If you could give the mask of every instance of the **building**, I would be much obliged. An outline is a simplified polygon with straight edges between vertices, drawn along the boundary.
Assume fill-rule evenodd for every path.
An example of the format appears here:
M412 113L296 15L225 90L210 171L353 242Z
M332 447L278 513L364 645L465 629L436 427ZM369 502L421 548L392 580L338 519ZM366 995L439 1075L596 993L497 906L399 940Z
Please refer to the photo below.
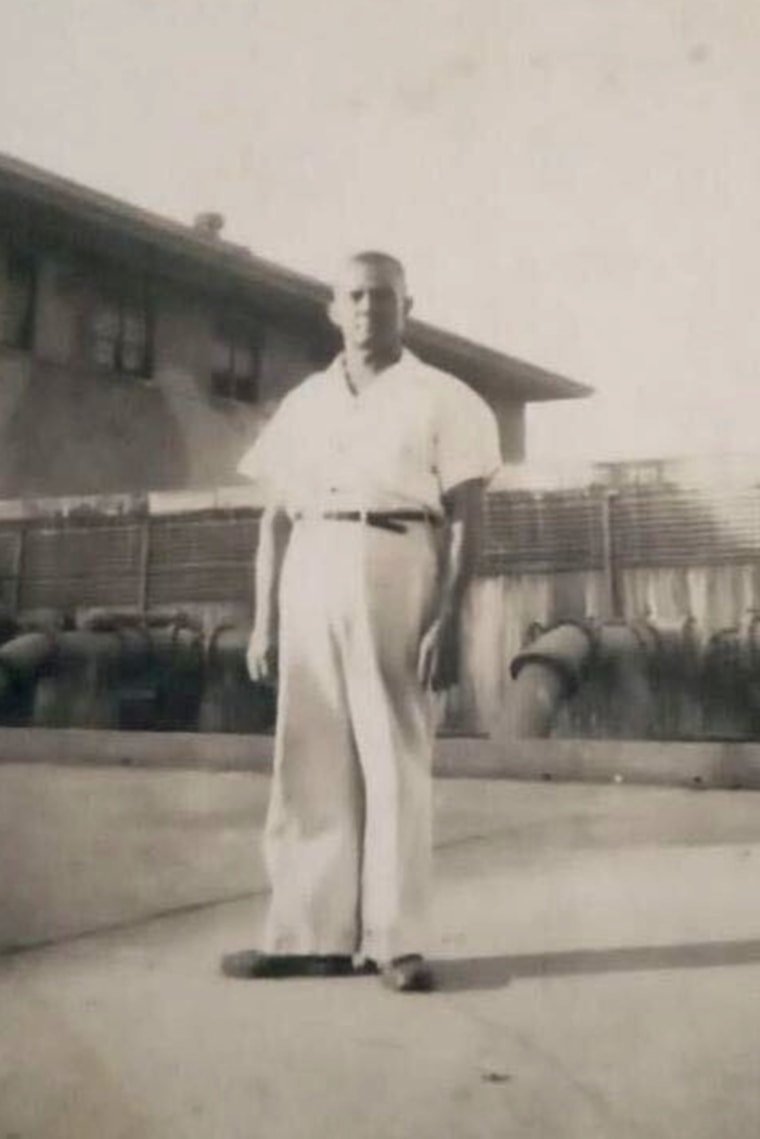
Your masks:
M253 256L247 249L223 240L220 215L203 213L192 228L170 221L11 158L0 155L0 498L203 488L235 482L234 461L288 388L332 355L335 339L324 313L327 285ZM416 320L410 328L410 347L429 362L461 377L488 398L499 418L505 458L518 460L524 452L524 408L527 401L579 397L590 391L582 385Z

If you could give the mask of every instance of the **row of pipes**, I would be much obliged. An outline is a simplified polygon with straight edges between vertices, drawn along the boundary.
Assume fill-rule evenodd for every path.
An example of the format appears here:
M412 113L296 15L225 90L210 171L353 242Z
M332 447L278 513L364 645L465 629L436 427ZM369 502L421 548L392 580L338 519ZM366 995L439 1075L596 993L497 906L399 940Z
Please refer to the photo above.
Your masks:
M640 620L628 622L562 621L545 630L536 624L529 629L524 648L510 663L512 682L509 692L508 723L514 736L540 738L552 735L678 739L750 739L760 737L760 613L751 610L739 625L706 635L692 618L671 622Z
M76 628L59 614L42 614L20 626L6 620L0 625L0 722L21 726L240 732L270 730L276 713L273 689L250 682L244 661L249 628L225 622L206 632L200 622L182 612L143 613L125 610L96 610L83 617ZM507 724L516 737L576 736L681 739L713 738L744 739L760 738L760 613L752 612L737 626L705 636L692 618L668 623L643 620L627 622L562 621L549 628L531 626L523 649L511 661Z
M201 625L183 613L140 614L127 611L91 611L75 629L56 613L47 615L25 628L6 628L6 639L0 646L0 720L6 724L48 727L137 728L148 730L267 731L274 721L274 695L271 689L250 682L244 665L248 630L240 625L220 624L206 636Z

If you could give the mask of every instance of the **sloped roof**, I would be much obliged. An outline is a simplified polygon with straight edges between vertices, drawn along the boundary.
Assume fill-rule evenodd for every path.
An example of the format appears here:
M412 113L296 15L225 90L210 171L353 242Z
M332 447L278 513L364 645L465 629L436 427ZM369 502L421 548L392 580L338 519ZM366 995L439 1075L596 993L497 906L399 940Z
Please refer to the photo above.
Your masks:
M241 292L272 307L289 309L308 321L320 320L331 291L326 283L251 254L245 247L207 236L193 228L152 213L9 156L0 154L0 215L15 232L55 240L64 236L72 244L106 250L117 257L211 285ZM411 320L406 338L411 349L435 366L464 376L483 389L521 402L577 398L591 394L591 387L422 321Z

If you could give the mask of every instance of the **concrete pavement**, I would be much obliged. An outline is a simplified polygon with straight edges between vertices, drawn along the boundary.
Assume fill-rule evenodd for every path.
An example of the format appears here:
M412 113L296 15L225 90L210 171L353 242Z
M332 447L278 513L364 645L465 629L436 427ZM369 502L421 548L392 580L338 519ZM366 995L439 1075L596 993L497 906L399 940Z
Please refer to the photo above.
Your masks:
M760 854L760 797L752 793L473 781L437 784L437 886L434 951L441 987L434 995L389 994L372 978L326 981L234 982L217 974L217 959L224 950L254 944L266 897L264 893L4 957L0 968L0 1139L334 1139L488 1139L510 1135L526 1139L755 1138L760 1134L760 916L756 902Z

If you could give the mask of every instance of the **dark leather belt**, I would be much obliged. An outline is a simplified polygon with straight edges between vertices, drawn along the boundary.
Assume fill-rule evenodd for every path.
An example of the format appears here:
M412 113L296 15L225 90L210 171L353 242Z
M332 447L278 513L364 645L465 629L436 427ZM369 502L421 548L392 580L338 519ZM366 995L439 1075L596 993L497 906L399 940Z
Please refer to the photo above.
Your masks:
M438 517L428 512L420 510L369 511L349 510L322 511L314 517L332 520L362 522L374 527L401 533L405 533L407 529L406 522L426 522L432 525L439 525L441 521ZM309 518L309 515L300 512L293 516L297 519Z

